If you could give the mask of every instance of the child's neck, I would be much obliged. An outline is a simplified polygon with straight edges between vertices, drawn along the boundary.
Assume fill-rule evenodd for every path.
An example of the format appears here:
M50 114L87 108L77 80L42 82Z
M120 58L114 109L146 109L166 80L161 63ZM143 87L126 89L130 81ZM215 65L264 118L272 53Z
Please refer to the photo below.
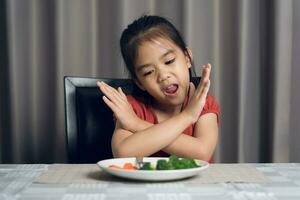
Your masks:
M164 105L155 104L154 107L155 111L159 113L161 113L172 116L181 112L182 108L182 105L174 106L176 107L172 106L172 107Z
M180 106L169 108L165 106L161 105L155 105L157 106L153 106L154 111L157 119L158 124L159 123L164 121L181 112L182 108L181 107L183 106Z

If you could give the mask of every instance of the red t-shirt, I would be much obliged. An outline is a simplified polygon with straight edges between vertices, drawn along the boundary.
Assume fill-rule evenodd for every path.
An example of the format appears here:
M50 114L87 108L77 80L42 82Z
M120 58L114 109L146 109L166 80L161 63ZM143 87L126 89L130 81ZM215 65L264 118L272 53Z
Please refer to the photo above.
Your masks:
M158 122L157 117L151 106L147 106L142 102L130 95L128 95L127 98L128 101L131 105L134 111L139 118L153 124L157 124ZM220 117L220 108L213 96L207 96L205 105L200 115L201 116L207 113L215 113L217 116L217 121L219 125ZM183 134L193 136L193 131L195 124L192 124L184 130ZM154 157L167 157L170 155L165 152L161 151L159 151L152 155ZM187 104L188 103L184 103L184 108ZM187 102L187 98L186 101L184 101Z

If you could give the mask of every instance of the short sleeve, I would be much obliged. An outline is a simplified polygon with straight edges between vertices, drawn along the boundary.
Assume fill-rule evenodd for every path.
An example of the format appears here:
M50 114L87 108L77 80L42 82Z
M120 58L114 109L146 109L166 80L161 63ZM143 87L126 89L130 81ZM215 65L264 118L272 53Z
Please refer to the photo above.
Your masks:
M220 111L221 113L220 107L218 103L213 96L208 95L206 99L206 102L202 111L200 115L201 116L208 113L215 113L217 116L217 121L219 126L220 122Z
M131 106L136 115L141 119L146 120L146 114L147 112L145 111L146 109L145 105L136 99L132 96L131 95L127 95L127 100L128 102ZM117 118L116 120L115 114L114 116L113 114L114 122L116 123Z
M130 95L128 95L127 98L127 100L133 109L137 116L141 119L145 119L145 117L143 113L144 113L143 109L143 105L132 96ZM115 124L116 122L116 118L114 114L113 117Z
M144 111L143 105L132 96L130 95L128 95L127 98L127 100L131 105L133 109L136 114L140 119L144 119L145 118L144 113L143 109Z
M130 95L128 95L127 98L128 101L131 105L134 111L139 118L148 122L153 123L157 123L157 119L155 114L154 113L151 108L151 106L147 106L142 102L138 100L134 97Z

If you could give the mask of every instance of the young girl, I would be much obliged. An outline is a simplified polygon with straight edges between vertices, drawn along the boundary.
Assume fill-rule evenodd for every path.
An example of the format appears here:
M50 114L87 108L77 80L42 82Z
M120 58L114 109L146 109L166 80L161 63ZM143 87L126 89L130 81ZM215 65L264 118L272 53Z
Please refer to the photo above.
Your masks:
M113 112L116 118L116 124L112 139L112 150L115 157L134 157L157 156L166 156L173 154L182 157L205 160L210 160L213 154L218 138L218 127L220 110L219 106L212 96L207 95L209 90L210 84L209 78L211 69L211 64L203 65L201 81L197 88L190 82L192 62L192 52L187 47L176 28L167 20L158 16L144 16L132 22L123 32L120 41L121 50L123 58L133 80L140 91L138 95L125 95L121 88L115 89L103 82L96 83L104 94L103 99Z

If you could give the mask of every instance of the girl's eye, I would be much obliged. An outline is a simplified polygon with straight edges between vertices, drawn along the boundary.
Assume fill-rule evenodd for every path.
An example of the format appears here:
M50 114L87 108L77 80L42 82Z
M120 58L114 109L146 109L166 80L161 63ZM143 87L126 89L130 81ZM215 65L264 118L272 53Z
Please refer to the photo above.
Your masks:
M143 74L143 76L147 76L151 74L153 71L152 69L151 71L149 71Z
M175 58L170 60L164 63L166 64L167 65L168 65L174 62L175 60Z

